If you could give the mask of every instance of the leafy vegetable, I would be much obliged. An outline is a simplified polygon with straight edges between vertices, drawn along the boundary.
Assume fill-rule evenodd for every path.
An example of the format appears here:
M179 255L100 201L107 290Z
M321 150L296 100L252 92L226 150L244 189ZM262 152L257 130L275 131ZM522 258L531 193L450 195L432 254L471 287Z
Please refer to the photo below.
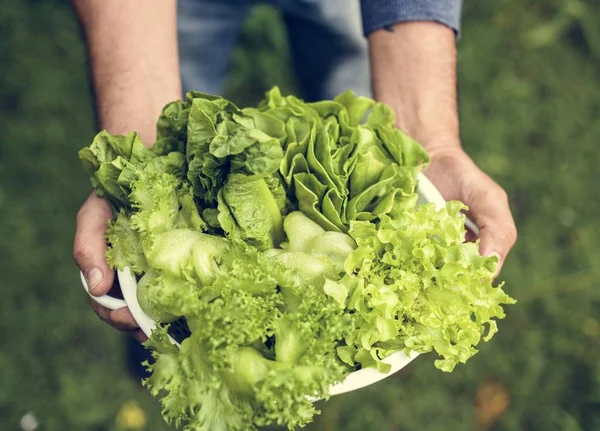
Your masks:
M132 183L135 179L139 169L144 168L149 172L162 173L172 173L179 177L185 175L186 167L184 159L179 152L168 152L164 154L157 154L144 146L136 133L132 132L127 136L114 136L103 130L95 138L90 146L81 150L79 154L84 168L90 177L93 186L100 196L104 196L114 209L128 208L130 204L129 197Z
M459 211L466 208L458 202L449 202L444 209L436 212L434 204L406 206L402 218L393 219L386 216L378 223L356 222L349 233L359 245L345 261L346 273L357 275L348 294L346 308L355 311L359 319L358 328L346 342L355 349L355 361L369 353L374 362L397 350L424 352L434 350L444 359L436 360L436 367L451 372L458 362L464 362L478 351L473 347L483 338L488 341L498 329L494 318L504 318L504 313L501 305L515 302L498 287L493 287L491 283L496 267L496 259L479 256L476 243L464 243L464 218Z
M447 372L476 353L480 339L489 340L497 330L496 320L505 316L501 305L515 302L500 287L491 286L496 260L479 256L477 243L465 243L463 204L451 201L439 212L431 205L417 205L417 174L429 160L422 147L393 126L394 114L388 106L347 92L330 101L307 103L273 88L257 107L240 109L224 98L190 91L184 100L168 104L157 122L157 142L147 150L134 132L126 137L101 132L79 155L96 191L110 203L116 216L109 229L107 260L115 269L129 267L139 276L137 299L144 312L161 324L146 344L155 358L146 385L153 395L160 396L165 419L189 430L247 430L271 424L286 425L291 429L307 424L317 412L309 397L328 398L328 388L358 368L373 367L387 373L383 359L396 351L437 352L436 366ZM177 347L168 338L168 323L183 317L192 334Z
M285 121L288 136L284 141L285 155L280 168L282 175L300 210L325 229L332 231L347 232L350 223L355 220L372 220L391 211L396 201L414 193L416 186L416 174L428 161L428 156L421 146L400 131L393 128L394 114L388 107L363 97L356 97L350 91L339 96L335 100L304 104L292 96L282 97L276 87L267 94L267 99L261 108ZM358 123L366 115L365 125Z

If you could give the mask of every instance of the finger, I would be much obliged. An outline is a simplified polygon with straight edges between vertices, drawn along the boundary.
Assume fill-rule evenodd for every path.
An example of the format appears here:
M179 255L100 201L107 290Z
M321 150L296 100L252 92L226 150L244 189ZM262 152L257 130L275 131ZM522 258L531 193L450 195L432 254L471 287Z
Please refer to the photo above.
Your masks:
M141 344L142 344L148 340L148 338L145 334L141 329L139 329L133 332L132 331L132 336Z
M139 329L139 326L131 314L128 307L124 307L117 310L111 310L97 303L90 298L92 306L100 318L102 320L117 329L126 332L130 332Z
M90 293L97 296L107 294L113 284L114 274L106 262L105 255L107 247L105 239L105 235L111 215L110 209L107 203L101 198L92 193L80 209L77 215L77 226L73 248L73 258L86 278Z
M110 310L108 315L109 323L115 327L124 331L131 331L135 330L139 328L139 326L133 317L128 307L124 307L116 310Z
M515 243L517 238L517 232L506 194L499 186L490 179L486 181L479 182L479 186L473 190L466 203L469 207L469 215L480 228L480 251L483 256L497 256L499 261L496 274L498 274L509 252Z

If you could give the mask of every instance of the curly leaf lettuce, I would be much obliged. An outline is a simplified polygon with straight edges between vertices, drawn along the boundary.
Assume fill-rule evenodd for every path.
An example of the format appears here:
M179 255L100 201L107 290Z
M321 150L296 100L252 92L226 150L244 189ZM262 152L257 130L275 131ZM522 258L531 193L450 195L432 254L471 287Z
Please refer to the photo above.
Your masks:
M171 148L166 148L166 154L158 154L145 147L134 131L127 136L112 135L104 130L96 135L92 144L79 152L79 156L83 166L90 177L92 185L98 194L107 200L116 213L122 208L130 210L130 201L129 196L132 185L142 170L149 172L174 174L181 179L188 170L182 153L167 151Z
M341 380L348 369L335 354L335 345L351 328L349 317L341 307L315 286L289 283L286 288L296 292L292 305L277 290L277 281L269 275L275 265L260 252L241 243L230 243L230 252L213 261L216 274L211 283L203 284L177 281L169 276L153 276L145 287L147 299L152 307L185 316L192 335L183 341L179 350L171 348L164 329L156 330L146 345L153 350L155 362L147 365L153 374L144 383L154 395L161 395L164 416L168 421L196 430L250 430L273 424L286 425L292 429L310 422L317 410L306 396L326 397L328 386ZM210 248L210 244L199 241L196 246Z
M346 272L354 277L346 305L347 309L354 311L360 320L355 331L346 342L355 349L354 360L358 362L369 353L375 362L398 350L422 352L435 351L443 358L436 361L436 367L451 372L457 363L463 363L477 352L475 348L481 338L488 341L497 331L496 319L505 317L502 305L516 302L501 289L492 285L497 259L479 256L477 243L464 243L464 216L460 213L466 207L458 202L450 202L438 212L432 203L405 209L400 219L383 217L379 223L354 222L349 233L358 245L345 262Z
M106 258L109 265L113 268L124 270L127 266L136 273L144 273L150 269L143 251L141 240L140 233L131 226L131 221L126 212L122 209L117 215L115 220L110 222L106 236L110 246L107 251Z

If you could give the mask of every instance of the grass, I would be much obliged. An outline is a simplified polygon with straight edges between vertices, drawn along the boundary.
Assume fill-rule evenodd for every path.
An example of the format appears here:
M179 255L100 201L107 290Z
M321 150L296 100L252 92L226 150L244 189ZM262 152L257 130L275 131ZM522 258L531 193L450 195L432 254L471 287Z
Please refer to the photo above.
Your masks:
M599 14L600 8L579 2L505 0L497 3L473 2L465 4L464 25L459 51L462 136L465 148L483 168L508 190L521 236L502 273L508 292L520 302L510 309L497 337L466 365L447 375L434 369L431 356L420 358L399 374L375 386L330 400L310 430L440 431L445 430L600 430L600 285L600 200L597 164L600 135L600 88L597 84L600 64L600 36L590 18ZM160 419L159 406L129 374L123 336L109 329L90 311L70 255L75 213L90 188L75 154L95 133L83 45L68 5L55 1L0 0L0 285L0 429L18 429L21 418L30 411L46 430L77 430L170 429ZM263 8L248 22L230 79L229 93L246 102L254 101L265 88L276 83L291 91L294 87L280 26L262 24L277 22L277 15Z

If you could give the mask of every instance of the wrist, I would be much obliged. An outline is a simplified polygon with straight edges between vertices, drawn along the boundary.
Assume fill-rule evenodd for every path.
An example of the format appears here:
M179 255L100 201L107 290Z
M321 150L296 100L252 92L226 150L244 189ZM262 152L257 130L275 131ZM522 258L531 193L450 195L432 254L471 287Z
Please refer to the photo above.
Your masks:
M435 172L441 166L446 166L451 165L456 167L460 166L460 171L464 174L471 172L478 171L478 167L468 154L464 151L460 145L447 145L441 144L435 146L427 151L430 158L430 162L426 169L427 172L431 172L432 168Z
M448 154L449 155L460 155L464 154L460 140L457 134L449 133L440 133L431 135L427 138L421 140L414 138L418 143L422 145L431 157ZM426 135L425 133L421 133L421 135Z
M181 85L177 74L165 74L159 82L150 79L133 81L129 73L116 73L112 76L104 77L95 76L97 117L99 128L116 135L126 135L133 131L137 132L143 144L147 147L152 146L156 139L156 123L165 105L175 100L181 100Z
M142 112L134 106L130 106L126 103L115 104L103 103L99 100L98 105L98 125L100 130L105 130L114 135L127 135L131 132L136 132L145 146L149 147L153 145L156 139L156 123L162 107L157 105L152 109L143 109L147 112Z
M89 60L96 101L98 126L113 134L123 135L135 130L145 145L150 146L154 143L156 135L156 122L164 104L181 98L181 87L177 43L176 18L177 20L176 0L167 0L156 2L150 8L144 0L129 0L125 2L117 0L76 0L75 5L85 33L89 56Z
M391 106L396 114L396 126L406 133L429 150L451 147L460 148L456 87L456 54L455 37L453 31L444 25L432 22L406 22L395 25L393 32L381 31L372 33L369 37L369 42L374 96L378 100Z

